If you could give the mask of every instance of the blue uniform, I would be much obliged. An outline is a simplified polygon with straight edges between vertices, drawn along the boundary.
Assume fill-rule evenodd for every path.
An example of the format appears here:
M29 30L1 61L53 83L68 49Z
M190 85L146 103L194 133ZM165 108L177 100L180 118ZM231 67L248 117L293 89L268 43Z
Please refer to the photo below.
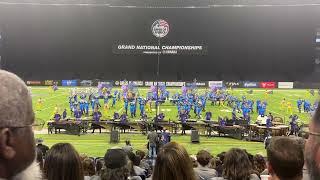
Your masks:
M117 98L116 95L113 96L112 107L115 106Z
M296 116L292 116L291 118L290 127L291 125L291 130L290 134L298 135L297 134L299 130L299 127L297 121L298 117Z
M61 115L58 113L57 112L54 116L54 119L56 122L60 120L61 119Z
M164 144L166 144L170 142L170 133L164 131L163 133L162 131L163 143Z
M102 115L100 111L97 111L93 113L93 119L95 122L99 122L101 117L102 117Z
M145 103L146 103L144 99L141 99L139 103L140 107L140 115L142 116L145 112Z
M96 103L95 105L96 101L94 97L92 100L91 98L91 107L93 111L95 108Z
M300 113L301 113L302 103L303 102L299 99L297 102L297 106Z
M206 112L206 120L211 120L212 116L212 113L210 112Z
M135 112L135 102L130 102L130 110L131 118L136 117Z
M219 126L221 127L225 127L226 125L226 120L221 118L219 121Z
M84 113L84 102L81 100L79 103L79 107L81 112Z
M187 128L187 124L186 124L188 116L189 115L185 113L181 113L180 115L180 119L182 126L182 134L186 134L185 131Z
M63 112L63 119L66 119L67 115L67 113L65 109Z
M304 112L309 112L310 110L310 103L309 102L305 100L303 106L304 104Z
M89 112L89 102L87 101L85 101L84 104L85 113L88 114Z
M258 100L256 102L256 109L258 113L261 106L261 102L262 101Z
M272 126L271 118L269 116L266 121L266 126L267 128L271 128Z
M122 114L120 117L120 123L123 124L121 125L126 124L127 120L127 115L126 114Z
M236 111L237 110L233 109L232 114L232 121L235 122L237 118L236 115Z
M128 108L128 100L126 99L124 99L124 106L126 114L127 114Z
M197 117L200 118L200 114L202 109L202 107L200 103L197 103L195 108Z
M74 112L74 116L76 119L77 120L81 120L81 118L82 114L80 110L75 110Z

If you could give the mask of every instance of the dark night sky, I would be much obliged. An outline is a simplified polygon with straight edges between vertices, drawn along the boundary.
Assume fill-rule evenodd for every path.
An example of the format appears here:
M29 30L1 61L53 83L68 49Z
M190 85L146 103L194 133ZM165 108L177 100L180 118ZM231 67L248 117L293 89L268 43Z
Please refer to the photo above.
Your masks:
M130 8L71 6L14 6L0 5L0 31L2 35L1 48L2 58L5 68L15 72L27 79L62 79L79 78L86 79L91 78L118 79L122 78L131 79L150 80L155 78L157 56L127 55L116 55L112 53L112 45L122 42L157 43L157 39L151 33L151 25L157 18L165 19L170 24L170 33L161 40L163 44L177 43L182 44L205 44L208 48L208 54L203 56L161 56L160 79L165 80L189 80L196 77L202 80L220 79L235 80L297 80L306 79L314 70L313 64L315 53L315 38L316 28L320 27L320 7L244 7L240 8L232 7L208 8L198 9Z

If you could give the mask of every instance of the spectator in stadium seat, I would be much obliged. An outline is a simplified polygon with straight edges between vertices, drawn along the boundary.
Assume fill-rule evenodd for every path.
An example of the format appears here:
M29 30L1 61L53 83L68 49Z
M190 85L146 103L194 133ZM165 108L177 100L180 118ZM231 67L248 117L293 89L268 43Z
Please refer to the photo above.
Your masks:
M139 168L140 167L147 170L148 171L150 171L150 166L147 159L145 159L145 152L140 150L137 150L136 153L136 155L140 157L141 161L140 160L140 164Z
M162 148L157 156L152 179L155 180L196 180L196 178L195 174L193 170L192 163L188 154L185 148L177 143L173 142L171 142L167 144Z
M259 154L257 154L253 157L254 159L254 167L255 171L257 171L260 175L266 168L266 162L263 156Z
M267 156L268 160L267 164L269 173L272 177L272 179L291 180L301 180L303 176L302 172L304 164L304 160L303 149L296 139L287 137L273 137L267 149Z
M215 169L217 172L217 176L220 177L222 176L223 168L223 163L226 152L221 152L221 153L217 155L216 163L216 167Z
M47 180L84 180L83 167L81 163L81 160L78 153L71 144L67 143L59 143L52 146L47 153L44 164L44 175L46 179Z
M237 148L232 148L234 149L229 150L225 155L223 163L223 170L222 177L217 177L211 179L213 180L257 180L261 179L255 174L252 174L252 166L246 152L242 150Z
M212 169L216 169L216 158L213 157L210 161L210 166L208 166Z
M133 179L137 180L141 180L141 178L139 177L131 177L130 174L132 164L131 164L126 153L123 149L117 148L112 148L107 151L104 158L106 168L101 170L101 180L125 180L129 179L133 180Z
M309 137L306 143L305 148L305 156L308 172L309 170L309 175L311 180L316 180L320 179L320 106L318 106L311 121L310 120L309 129Z
M96 175L100 176L101 174L101 169L103 168L104 164L103 160L104 161L103 159L97 159L96 162Z
M36 148L36 161L39 165L41 171L43 171L43 164L44 160L43 162L43 156L44 158L42 150L40 148Z
M135 156L135 158L133 162L133 167L135 174L136 174L144 179L147 177L147 170L140 167L138 166L140 166L140 162L141 162L140 156Z
M35 143L32 125L35 119L32 104L32 99L29 90L23 81L15 75L6 71L0 70L0 147L0 179L20 179L27 180L42 179L39 167L35 161Z
M97 176L95 171L95 167L93 159L89 158L86 158L82 160L83 172L84 176L84 180L100 180L100 176Z
M251 173L254 174L256 174L257 176L261 176L260 175L259 171L257 171L254 165L255 165L254 158L254 156L250 153L247 152L246 149L243 149L244 153L245 151L247 155L251 164L252 169Z
M41 139L36 139L36 147L40 149L41 149L43 156L45 156L47 151L49 150L49 147L43 144L43 140Z
M131 172L131 176L136 176L136 175L140 176L144 176L145 178L146 174L146 171L143 169L139 167L140 163L140 157L135 155L134 153L130 151L131 152L127 152L128 157L132 164Z
M213 169L209 168L212 157L210 153L204 150L200 150L197 154L197 161L199 165L196 169L195 167L194 170L196 174L199 178L201 180L206 180L210 179L214 177L217 177L217 173L215 169Z
M193 168L197 168L198 166L198 165L197 161L195 157L190 156L190 161L192 162L192 166Z

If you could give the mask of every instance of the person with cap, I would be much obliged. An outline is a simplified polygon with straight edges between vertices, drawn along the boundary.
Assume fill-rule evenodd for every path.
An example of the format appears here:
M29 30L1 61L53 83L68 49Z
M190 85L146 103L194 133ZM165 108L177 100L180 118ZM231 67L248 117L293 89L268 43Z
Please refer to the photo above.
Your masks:
M0 179L15 179L32 180L41 179L40 167L35 164L35 143L32 125L35 119L34 112L32 106L32 99L28 88L22 80L14 74L6 71L0 70L0 95L1 93L0 102L0 174Z
M104 157L105 165L105 169L101 169L101 180L124 180L131 179L140 180L142 179L138 177L132 178L134 177L130 177L132 163L131 165L127 155L127 154L124 150L120 148L114 147L115 148L108 149Z

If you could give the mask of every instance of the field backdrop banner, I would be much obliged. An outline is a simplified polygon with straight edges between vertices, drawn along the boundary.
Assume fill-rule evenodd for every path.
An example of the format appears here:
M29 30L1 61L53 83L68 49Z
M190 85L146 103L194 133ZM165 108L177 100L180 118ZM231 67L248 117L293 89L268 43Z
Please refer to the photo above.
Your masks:
M45 80L44 83L45 86L52 86L54 82L54 80Z
M88 87L93 85L93 81L91 80L81 80L80 82L80 86L87 86Z
M166 82L166 86L169 87L180 87L185 85L185 82Z
M248 81L244 81L243 83L243 87L246 88L259 88L259 82Z
M319 89L320 87L320 83L308 82L294 82L294 88L305 89Z
M209 81L208 84L209 87L215 87L219 88L223 87L223 81Z
M37 86L42 85L41 81L32 80L30 81L26 81L26 84L30 86Z
M208 82L202 81L197 81L196 84L197 87L208 87ZM186 82L185 84L186 86L190 86L195 83L193 82Z
M283 89L293 89L294 85L294 83L292 82L278 82L278 88Z
M263 88L276 88L276 82L260 82L260 87Z
M242 83L241 82L233 81L227 81L223 83L226 85L224 86L229 87L237 88L241 87Z
M78 85L78 81L76 80L62 80L61 82L62 86L77 86Z

